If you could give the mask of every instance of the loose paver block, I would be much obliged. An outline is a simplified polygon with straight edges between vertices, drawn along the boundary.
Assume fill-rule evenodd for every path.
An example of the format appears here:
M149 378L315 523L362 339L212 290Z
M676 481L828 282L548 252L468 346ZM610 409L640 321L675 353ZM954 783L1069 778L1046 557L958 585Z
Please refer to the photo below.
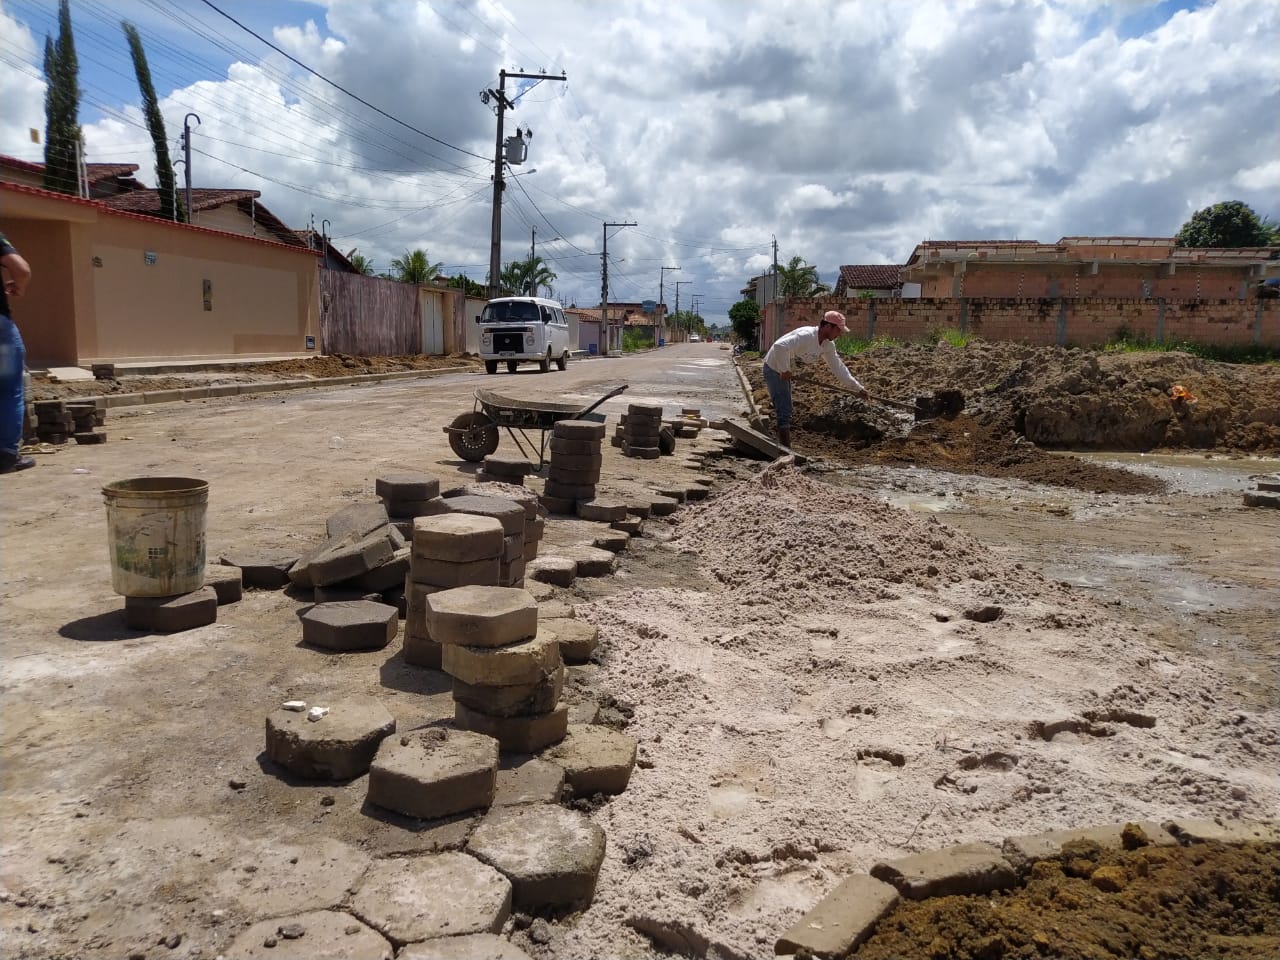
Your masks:
M125 624L132 629L170 633L190 630L216 622L218 602L216 591L210 586L205 586L195 591L170 597L125 597Z
M419 557L413 557L410 576L414 581L451 589L471 585L499 585L502 565L500 555L486 559L457 562Z
M548 444L551 455L550 460L554 464L560 455L568 455L573 457L590 456L596 456L601 454L601 439L587 439L583 440L570 438L558 435L553 432Z
M677 501L677 503L683 503L686 499L686 489L683 487L670 487L666 488L662 488L657 491L659 495Z
M710 492L707 487L698 485L686 488L685 493L686 500L691 502L696 501L701 501L706 500Z
M666 516L673 514L679 509L680 502L670 497L659 495L653 495L651 498L650 510L652 515L657 517Z
M402 647L402 654L405 662L412 665L438 670L442 668L442 644L421 633L416 633L406 629Z
M600 441L605 437L606 425L602 422L586 420L560 420L553 426L553 435L558 438L581 441Z
M493 483L475 482L462 486L462 495L501 500L517 503L524 509L526 522L538 517L538 498L536 492L523 486L514 486L504 483ZM455 505L458 498L454 498L451 505Z
M594 894L596 882L605 851L605 833L600 827L581 814L556 805L535 804L497 808L490 811L472 833L467 845L468 851L504 874L512 882L515 908L526 911L540 907L563 907L589 904Z
M593 499L596 494L596 486L592 483L565 483L549 477L544 486L544 504L547 497L558 500L571 500L575 502L575 507L565 512L572 513L576 512L576 501L586 499Z
M843 957L868 938L876 926L899 902L900 896L894 887L870 876L855 875L846 879L782 935L775 943L775 954L800 954L821 958Z
M295 774L308 779L341 781L361 776L367 772L381 741L395 731L396 721L378 701L372 698L354 698L325 704L330 712L317 721L309 720L307 714L278 708L266 717L266 753L271 760Z
M422 943L407 945L398 955L398 960L531 960L528 954L501 936L486 933L456 937L440 938Z
M559 470L576 471L599 471L603 462L603 457L597 446L595 452L578 455L566 453L555 453L553 457L554 466Z
M913 855L887 862L876 863L871 870L871 875L896 887L903 896L917 900L946 895L984 893L1013 886L1016 878L1013 868L993 845L982 843L970 843Z
M501 523L505 536L517 534L523 535L526 518L526 509L522 504L509 499L492 496L476 496L465 494L445 500L451 512L484 517L493 517Z
M362 575L392 559L395 551L386 534L384 526L356 540L344 539L332 541L327 549L312 557L306 567L309 583L313 586L327 586Z
M617 557L610 551L600 549L585 543L558 548L563 555L576 562L576 576L581 577L598 577L607 576L613 573L617 564Z
M562 497L549 495L544 493L539 499L541 504L552 514L561 515L571 515L575 513L576 501L573 497Z
M426 599L426 621L430 637L442 643L460 644L477 647L498 647L520 642L536 635L538 627L538 606L533 597L522 589L490 586L465 586L429 595Z
M576 616L574 605L559 599L544 598L538 603L540 620L565 618L572 619Z
M407 545L394 551L390 558L370 570L355 577L352 582L353 586L367 591L380 592L403 584L410 570L411 560L411 549Z
M601 475L601 470L598 466L582 469L571 469L558 464L550 466L548 474L548 480L564 486L593 486L599 482Z
M375 494L386 501L413 501L430 500L440 495L440 481L436 478L425 474L409 473L386 475L375 479Z
M1027 863L1056 856L1060 853L1064 844L1081 840L1092 841L1107 850L1120 850L1126 847L1124 836L1127 823L1118 823L1077 829L1048 831L1032 835L1011 836L1005 839L1002 845L1002 853L1014 866L1020 867ZM1133 821L1134 825L1140 828L1150 845L1167 846L1176 844L1174 837L1155 821Z
M206 566L205 579L204 585L213 589L217 598L217 604L221 606L241 600L243 593L243 576L240 568L222 564L211 564Z
M394 949L388 939L346 912L316 911L261 921L246 928L220 953L237 960L354 960L386 960L393 955Z
M442 652L444 673L473 686L517 686L521 684L536 684L562 664L559 642L553 633L540 631L528 640L505 646L463 646L456 644L445 644Z
M642 533L644 520L640 517L630 516L627 519L611 522L611 529L625 533L629 536L638 536Z
M488 806L493 799L498 761L498 744L493 738L466 731L435 727L386 738L381 744L370 766L368 798L371 803L408 816L424 819L434 819Z
M599 534L594 538L592 545L597 548L607 550L614 553L618 553L626 549L630 540L630 534L623 531L614 530L610 529Z
M1275 844L1280 841L1280 829L1275 824L1250 821L1224 821L1175 818L1164 823L1164 828L1183 845L1210 842L1237 844L1258 842Z
M600 793L617 794L625 790L635 764L638 743L631 737L607 727L595 725L574 725L568 729L564 740L543 754L544 758L564 768L566 781L576 798Z
M570 726L595 724L598 720L600 715L600 706L593 700L586 699L579 702L568 704L568 718Z
M567 706L558 706L549 712L537 715L500 717L474 710L455 700L454 722L459 728L494 738L504 753L532 753L559 742L565 735L567 728Z
M580 501L577 505L577 515L584 520L607 522L624 519L628 516L626 502L604 498L597 498L589 501Z
M491 454L483 460L484 469L495 475L516 477L521 478L530 474L534 471L534 464L522 457L511 457Z
M497 518L464 513L450 513L415 519L413 531L413 557L461 563L501 558L505 535L501 522Z
M498 933L511 913L512 886L509 880L495 869L464 853L443 852L416 857L374 860L351 901L352 910L394 942L401 943L481 933Z
M398 627L398 614L395 608L382 603L364 600L318 604L299 615L303 625L303 642L309 645L337 651L373 650L383 648L395 637Z
M509 806L533 803L559 803L565 780L565 770L555 763L539 759L529 759L509 766L500 766L497 776L497 783L493 806Z
M647 497L639 500L639 498L628 500L628 514L641 520L646 519L650 516L652 503L650 498Z
M386 525L389 519L384 504L377 502L363 502L351 504L329 517L326 523L326 534L331 539L342 538L351 534L356 538L362 538Z
M290 582L288 574L298 559L298 556L280 557L272 557L242 554L232 554L220 557L220 563L240 568L243 585L250 588L277 589L284 587Z
M555 594L555 587L548 583L533 580L526 575L526 582L524 588L530 592L540 603L549 599Z
M578 566L577 561L566 557L544 555L526 563L526 578L563 587L567 587L572 585L577 576Z
M412 537L412 520L418 518L445 514L449 512L442 497L437 496L426 500L403 500L389 502L388 511L394 525L401 530L402 535Z
M638 420L647 420L662 421L664 407L659 404L652 404L630 403L627 410L628 423Z
M536 682L525 684L498 686L469 684L454 677L452 686L453 700L471 709L496 717L507 717L537 715L551 712L558 703L563 689L564 667L560 665L548 672Z
M560 645L561 656L566 664L586 664L598 645L599 630L596 625L584 620L573 618L555 618L545 617L540 620L540 628L549 630L557 639Z

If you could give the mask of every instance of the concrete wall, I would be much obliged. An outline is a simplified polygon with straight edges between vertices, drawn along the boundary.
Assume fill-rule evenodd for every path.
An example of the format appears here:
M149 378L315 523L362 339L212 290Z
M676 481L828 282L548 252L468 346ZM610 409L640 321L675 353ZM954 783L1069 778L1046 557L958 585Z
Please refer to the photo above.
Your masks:
M851 334L860 338L887 337L906 341L923 340L942 330L963 330L989 340L1007 340L1045 345L1097 346L1114 337L1121 328L1160 341L1186 341L1219 345L1263 345L1280 349L1280 299L1161 301L1123 298L1005 299L981 298L974 299L860 300L822 298L784 302L775 323L772 313L764 327L765 349L781 334L802 325L816 325L827 309L838 309L846 315Z
M921 280L921 296L925 298L967 297L1024 298L1118 298L1182 300L1246 299L1257 279L1250 279L1247 268L1218 267L1210 268L1178 264L1171 273L1162 265L1100 262L1096 271L1078 264L1013 264L970 261L961 273L953 273L951 264L945 265L940 273L931 273Z

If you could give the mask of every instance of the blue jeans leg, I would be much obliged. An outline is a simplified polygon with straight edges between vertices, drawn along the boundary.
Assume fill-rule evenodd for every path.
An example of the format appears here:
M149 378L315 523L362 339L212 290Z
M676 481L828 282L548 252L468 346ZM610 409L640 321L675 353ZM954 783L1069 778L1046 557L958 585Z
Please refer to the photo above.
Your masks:
M777 430L790 430L793 412L791 383L783 379L780 374L765 364L763 370L765 383L774 408Z
M21 445L25 412L23 389L23 374L25 358L25 348L16 324L9 317L0 315L0 450L16 455Z

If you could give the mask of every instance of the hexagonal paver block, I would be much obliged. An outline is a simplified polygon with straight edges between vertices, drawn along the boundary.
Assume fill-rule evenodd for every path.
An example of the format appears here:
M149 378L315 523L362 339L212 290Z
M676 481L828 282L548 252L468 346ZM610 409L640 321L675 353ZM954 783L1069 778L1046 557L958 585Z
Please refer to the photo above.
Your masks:
M666 516L673 514L677 511L680 505L679 501L667 496L657 495L651 497L650 509L652 515L657 517Z
M544 754L545 759L564 767L566 780L576 798L598 793L617 794L625 790L635 764L637 743L635 739L610 728L596 725L574 725L569 727L566 738Z
M340 538L350 535L361 538L388 524L388 517L386 509L382 503L369 501L353 503L331 515L326 522L326 535L331 539Z
M192 592L168 597L125 597L125 624L132 629L171 633L189 630L216 622L218 602L214 587L206 586Z
M599 534L593 539L592 544L595 548L607 550L614 553L618 553L626 549L631 538L629 534L623 531L609 529Z
M469 732L436 727L387 738L382 743L370 767L368 798L373 804L416 818L433 819L488 806L493 799L498 761L498 744L493 738Z
M568 558L544 555L526 563L526 578L558 586L571 586L577 576L578 565L576 561Z
M611 575L616 568L617 558L612 552L583 543L559 548L561 554L576 563L576 576L581 577L599 577Z
M559 706L548 712L536 715L523 715L499 717L475 710L455 701L454 723L461 729L471 731L494 738L504 753L532 753L543 749L562 740L567 729L567 707Z
M426 620L430 637L439 642L481 647L498 647L520 642L536 635L538 626L538 606L533 597L523 589L491 586L466 586L433 594L426 598Z
M525 716L546 713L554 709L558 703L562 692L565 671L563 666L558 666L534 683L502 686L472 685L456 678L453 679L452 691L455 702L495 717Z
M502 564L500 556L477 560L459 562L415 556L412 561L410 576L414 581L449 589L471 585L498 585L501 575Z
M315 911L255 923L241 932L221 953L239 960L362 960L386 960L393 955L393 947L383 936L347 912Z
M221 606L241 600L243 593L243 575L241 569L233 566L220 564L210 564L206 568L204 585L213 589L217 598L217 604Z
M643 527L643 519L639 517L629 517L625 520L611 522L611 529L626 533L630 536L638 536L642 533Z
M558 803L565 780L564 768L555 763L539 759L528 759L521 762L500 766L497 777L497 786L493 806L521 805L531 803Z
M539 624L540 629L550 630L556 637L560 645L561 655L565 663L574 664L588 663L598 644L599 628L590 622L574 618L543 618Z
M564 439L582 441L599 441L603 439L607 428L603 422L587 420L560 420L553 426L553 437Z
M577 506L577 515L584 520L607 522L624 519L627 515L627 505L621 501L598 497L592 500L578 501Z
M463 495L446 499L447 507L454 513L494 518L500 521L505 535L523 534L526 517L525 506L504 497Z
M375 494L385 502L406 501L423 501L432 499L438 496L440 491L440 481L436 478L425 474L413 473L401 473L381 476L375 480Z
M377 700L370 698L355 698L321 705L328 707L329 712L317 721L309 720L306 711L296 712L279 708L266 717L266 753L271 760L295 774L304 778L339 781L355 778L367 772L381 741L395 731L396 720Z
M545 906L559 907L589 904L594 894L596 882L605 851L605 834L601 828L581 814L556 805L537 804L493 809L476 828L467 843L468 851L504 874L512 882L515 908L529 910Z
M397 608L381 603L363 600L317 604L299 615L303 625L303 642L309 645L336 651L374 650L384 648L396 635L398 624Z
M423 943L407 945L398 956L398 960L531 960L528 954L501 936L490 934L476 934L460 937L441 938Z
M537 683L562 663L558 639L552 634L541 631L531 639L503 647L487 648L447 644L442 647L442 669L457 679L476 686L509 686Z
M458 512L416 518L414 522L412 547L413 557L462 563L501 557L503 551L505 534L501 523L497 518Z
M403 943L460 935L499 932L510 914L512 902L512 884L497 870L464 853L446 852L416 857L375 861L369 868L351 902L351 909L394 942Z
M271 557L243 554L234 554L220 557L220 564L239 567L242 577L242 582L245 587L265 589L280 589L290 582L288 572L297 560L298 556L278 557Z
M508 483L477 482L464 485L462 491L463 495L505 500L517 503L524 508L526 521L532 521L538 517L538 497L536 492L521 485L517 486Z
M483 459L484 469L496 476L506 476L518 478L522 478L534 472L534 465L524 457L512 457L492 454Z

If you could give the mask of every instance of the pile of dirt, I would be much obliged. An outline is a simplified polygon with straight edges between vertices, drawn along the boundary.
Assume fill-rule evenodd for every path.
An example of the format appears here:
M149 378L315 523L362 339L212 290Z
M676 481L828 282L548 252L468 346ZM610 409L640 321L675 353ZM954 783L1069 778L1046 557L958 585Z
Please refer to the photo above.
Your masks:
M1241 960L1271 960L1280 955L1280 849L1273 845L1226 846L1211 844L1182 848L1144 846L1136 850L1104 852L1094 843L1069 844L1063 856L1033 864L1026 886L1011 892L979 896L953 896L901 904L856 953L857 960L894 960L905 957L975 960L1054 957L1179 960L1190 957Z
M30 400L46 400L180 389L231 383L259 383L279 380L316 379L416 370L473 369L479 367L476 358L463 355L438 356L418 355L366 357L335 354L262 362L213 361L192 368L189 374L174 370L161 374L131 375L122 369L115 379L56 382L39 375L33 375Z

